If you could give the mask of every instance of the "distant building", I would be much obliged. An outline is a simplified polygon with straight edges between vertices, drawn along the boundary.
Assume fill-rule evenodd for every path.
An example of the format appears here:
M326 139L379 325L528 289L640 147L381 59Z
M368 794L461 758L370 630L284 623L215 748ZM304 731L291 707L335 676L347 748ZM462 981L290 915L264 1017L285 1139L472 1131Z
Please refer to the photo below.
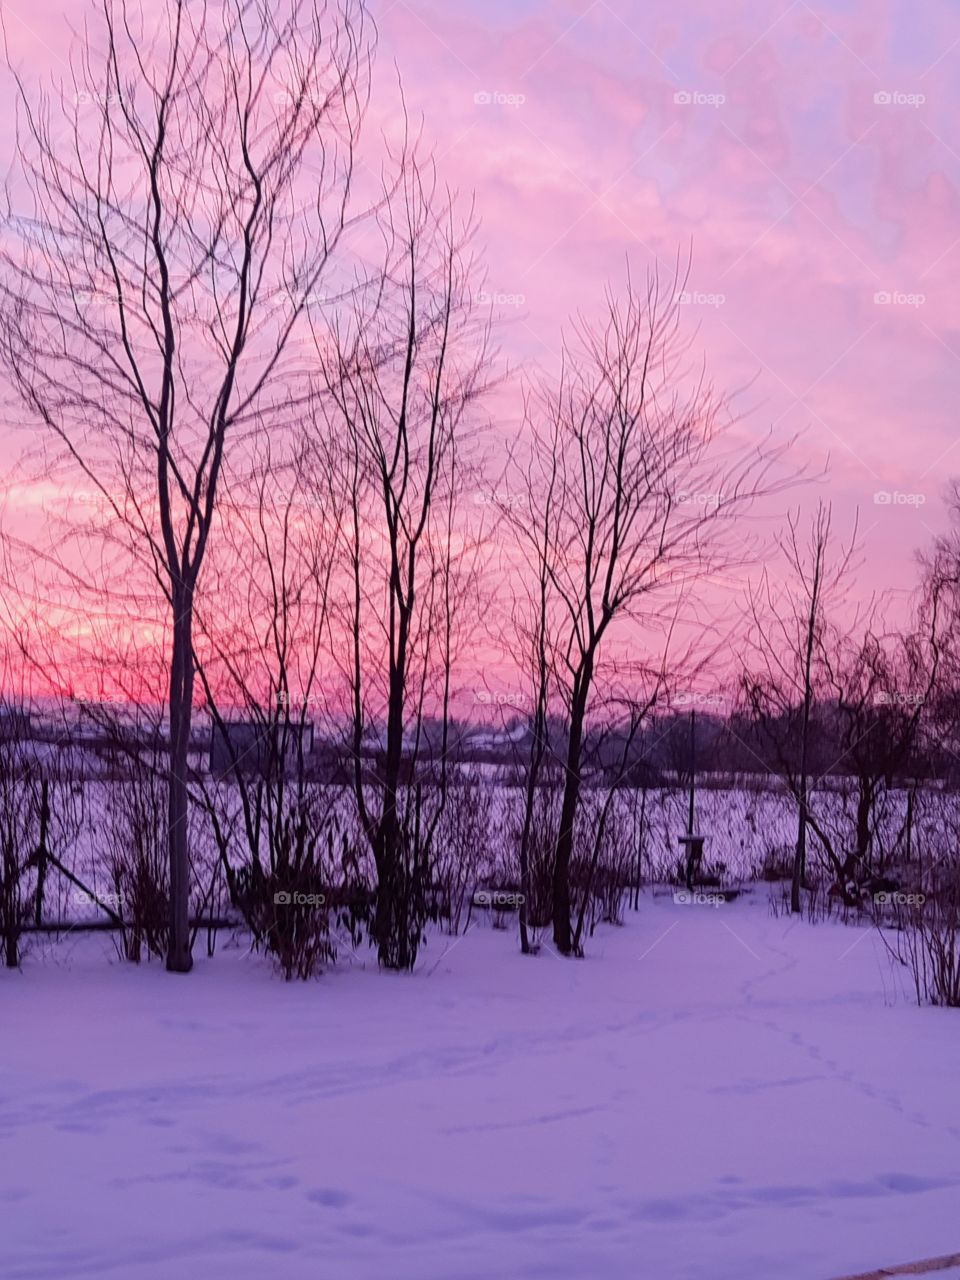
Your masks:
M0 740L7 741L19 741L30 739L33 735L32 715L22 707L8 705L0 705Z
M312 724L274 723L249 720L213 723L211 731L209 769L214 776L223 777L235 773L254 776L266 774L279 765L286 771L296 766L301 752L305 758L313 751L314 730Z

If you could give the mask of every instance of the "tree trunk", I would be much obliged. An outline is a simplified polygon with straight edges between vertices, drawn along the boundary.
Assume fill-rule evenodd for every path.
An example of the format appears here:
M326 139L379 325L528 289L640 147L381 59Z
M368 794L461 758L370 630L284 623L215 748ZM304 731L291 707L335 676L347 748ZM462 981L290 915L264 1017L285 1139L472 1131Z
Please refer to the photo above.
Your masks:
M529 931L528 905L530 897L529 849L539 773L543 755L543 746L546 730L538 713L535 721L534 740L526 785L524 819L519 850L521 901L519 908L519 928L522 954L527 955L531 954Z
M19 935L18 922L19 900L19 869L15 855L8 845L3 852L3 874L0 878L0 892L3 896L0 900L0 922L3 926L3 936L6 967L11 968L18 968L18 945Z
M173 642L169 707L170 727L168 828L169 870L169 931L166 967L168 971L186 973L192 969L189 917L190 863L188 840L188 754L192 713L192 699L194 675L192 645L192 600L189 590L181 588L174 593Z
M806 851L807 817L807 779L805 775L801 779L798 830L793 869L791 889L791 913L800 915L801 909L801 890L805 873Z
M573 848L575 822L578 806L581 781L580 776L583 731L589 685L589 678L584 676L576 692L571 711L570 732L566 763L566 773L553 877L553 930L554 942L560 954L569 955L572 951L572 933L571 929L569 871Z
M870 822L873 800L873 788L869 780L861 779L858 788L857 821L857 855L862 869L867 869L871 840Z
M818 567L815 572L807 623L804 657L804 697L801 732L801 747L798 830L791 889L791 914L801 914L801 890L805 874L806 848L806 839L808 820L808 772L810 723L813 693L812 674L819 594L820 575Z
M397 627L396 654L390 674L388 705L386 758L384 764L384 797L377 842L379 847L375 859L378 875L375 926L379 963L382 967L395 970L412 969L416 959L415 948L410 947L408 911L411 886L406 883L406 861L398 810L398 795L402 770L407 632L407 615L402 613Z
M522 955L529 955L531 951L529 936L527 906L530 890L528 836L529 812L525 817L525 829L521 838L520 853L520 882L521 900L519 906L519 926L521 949Z
M577 921L572 941L573 950L579 955L581 951L581 943L587 908L592 893L596 869L599 862L610 805L614 792L610 790L599 821L587 878L578 914ZM591 924L591 937L595 923L594 917Z
M380 854L375 859L378 875L375 915L375 931L378 949L378 962L382 968L400 970L413 967L407 952L404 913L406 891L403 872L403 856L396 805L396 791L388 788L378 841Z
M50 816L49 799L49 783L47 778L43 778L41 784L40 825L37 860L37 883L35 901L35 922L38 927L42 921L47 865L49 820Z

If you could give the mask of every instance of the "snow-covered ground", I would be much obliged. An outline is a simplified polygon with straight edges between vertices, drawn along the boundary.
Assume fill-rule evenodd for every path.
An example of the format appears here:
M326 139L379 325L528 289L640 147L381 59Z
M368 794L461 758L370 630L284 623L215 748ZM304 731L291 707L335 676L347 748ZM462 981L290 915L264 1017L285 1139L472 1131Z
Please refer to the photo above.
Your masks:
M166 798L161 783L142 781L134 794L131 782L87 779L83 786L53 788L54 854L92 891L109 903L118 893L113 861L128 859L130 849L144 844L144 832L136 828L144 813L165 812ZM757 779L734 787L702 787L697 794L697 825L706 838L704 870L721 873L726 883L755 879L767 863L791 867L797 822L796 804L769 780ZM681 853L678 840L688 823L688 794L681 789L650 788L646 794L628 789L615 796L605 852L608 865L632 883L637 849L642 843L644 879L654 881L674 876ZM511 883L518 875L516 837L522 825L522 791L491 779L487 806L476 820L485 837L464 849L461 833L472 798L452 786L436 840L441 863L464 870L464 884ZM960 835L960 794L931 788L918 792L913 811L913 849L928 868L953 850ZM197 804L192 809L191 848L195 877L193 907L198 914L223 914L230 909L222 875L215 877L219 856L208 817ZM819 821L842 852L854 847L856 828L848 779L824 779L814 798ZM908 793L896 789L883 792L874 814L872 858L887 869L893 850L903 848ZM45 883L44 913L47 920L76 921L102 916L73 882L50 868ZM375 879L374 867L358 826L353 796L348 788L319 786L318 809L336 815L338 828L354 840L371 884ZM250 857L242 826L240 800L235 788L223 786L211 790L224 829L233 831L231 861L239 867ZM590 788L584 792L581 831L586 857L606 791ZM832 881L833 873L823 862L819 844L811 839L811 866ZM161 833L150 843L160 866L167 859ZM35 871L27 870L22 880L25 896L34 891Z
M257 958L223 950L185 978L111 962L108 942L90 937L26 959L23 973L0 973L0 1274L4 1279L188 1280L488 1280L518 1277L661 1280L820 1280L960 1250L960 1012L917 1008L875 935L864 929L773 919L760 888L751 899L712 909L647 895L623 928L598 931L583 962L517 955L514 937L481 925L460 941L433 935L415 976L379 974L368 955L307 985L285 985Z

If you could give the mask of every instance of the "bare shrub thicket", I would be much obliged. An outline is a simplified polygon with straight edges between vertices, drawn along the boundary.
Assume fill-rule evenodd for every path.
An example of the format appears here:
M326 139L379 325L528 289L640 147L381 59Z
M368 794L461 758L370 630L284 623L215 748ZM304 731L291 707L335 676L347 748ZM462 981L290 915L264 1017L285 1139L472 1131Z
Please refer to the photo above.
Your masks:
M562 787L554 776L534 789L530 806L530 829L528 834L527 869L525 896L526 922L534 937L534 945L539 934L552 922L554 858L562 797Z
M898 908L897 955L908 967L912 976L918 1004L927 1003L960 1008L960 859L955 857L950 863L941 866L931 878L928 893L923 895L903 895L907 900L915 896L923 901L909 901Z
M459 933L470 893L479 881L492 870L491 841L493 834L493 795L489 783L482 780L461 780L451 784L434 845L434 864L432 876L440 916L452 934Z
M628 892L636 873L637 844L639 836L635 823L635 814L624 792L609 794L595 787L585 791L576 844L577 854L571 866L571 882L574 892L573 905L577 920L583 922L577 932L591 937L598 922L621 924Z
M105 860L112 888L111 902L121 922L121 942L124 958L139 964L145 955L162 958L166 953L169 918L169 867L166 834L168 795L165 763L162 748L142 749L133 746L125 755L121 776L104 784L105 800L105 824L99 836L103 843Z
M39 770L28 745L22 741L17 723L21 714L17 708L0 707L0 937L4 950L4 961L7 967L14 968L19 964L21 931L32 917L36 900L37 880L31 872L35 867L40 835L41 795Z
M803 712L785 698L775 706L768 699L773 685L752 681L753 725L771 747L773 765L803 816L803 826L812 837L809 861L807 842L798 842L794 868L792 902L796 912L798 883L809 889L823 877L851 905L903 855L909 836L910 805L904 806L903 797L915 789L925 770L921 749L924 709L937 672L938 637L918 630L904 635L876 633L869 629L859 636L845 636L837 626L822 640L817 669L819 701L811 716L811 755L800 769L791 725ZM797 867L803 865L802 881L797 879Z
M355 833L338 809L338 790L310 776L304 757L293 750L290 726L270 719L267 709L261 709L263 722L259 731L256 763L235 761L224 773L200 779L199 799L216 852L216 873L222 873L230 903L253 935L254 945L275 961L286 980L312 978L320 966L337 960L339 931L345 930L353 946L359 941L358 922L366 913L370 897L357 857ZM217 881L211 877L210 900L215 900Z
M960 819L952 793L934 792L924 797L924 805L928 810L922 832L913 842L913 857L894 868L896 877L885 881L883 888L871 894L867 905L889 951L909 970L918 1002L960 1008L960 828Z
M240 911L258 946L275 959L285 978L307 979L337 956L336 930L342 924L355 942L358 922L368 914L370 893L358 859L356 833L340 811L335 762L313 752L315 731L326 721L325 688L321 674L330 646L330 587L333 564L332 527L339 515L326 458L319 448L308 457L301 440L290 450L264 441L251 451L249 470L226 477L222 501L224 520L220 541L211 558L210 573L217 590L211 608L200 610L197 670L206 698L215 747L210 771L195 780L233 907ZM322 509L325 520L311 518Z
M336 925L341 922L354 931L357 889L344 887L345 882L355 884L352 866L355 848L324 789L308 785L279 813L260 804L268 795L267 789L258 785L259 816L270 810L261 830L266 847L234 871L234 899L265 952L275 958L286 980L311 978L321 964L333 962L337 956Z

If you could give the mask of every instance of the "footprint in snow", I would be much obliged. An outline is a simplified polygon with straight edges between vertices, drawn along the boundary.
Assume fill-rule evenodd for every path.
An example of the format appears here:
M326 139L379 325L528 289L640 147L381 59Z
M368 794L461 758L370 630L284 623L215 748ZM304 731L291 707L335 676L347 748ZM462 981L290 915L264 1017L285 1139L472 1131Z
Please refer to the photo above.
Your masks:
M328 1208L343 1208L350 1203L352 1197L344 1191L334 1188L316 1188L306 1192L306 1198L312 1202Z

